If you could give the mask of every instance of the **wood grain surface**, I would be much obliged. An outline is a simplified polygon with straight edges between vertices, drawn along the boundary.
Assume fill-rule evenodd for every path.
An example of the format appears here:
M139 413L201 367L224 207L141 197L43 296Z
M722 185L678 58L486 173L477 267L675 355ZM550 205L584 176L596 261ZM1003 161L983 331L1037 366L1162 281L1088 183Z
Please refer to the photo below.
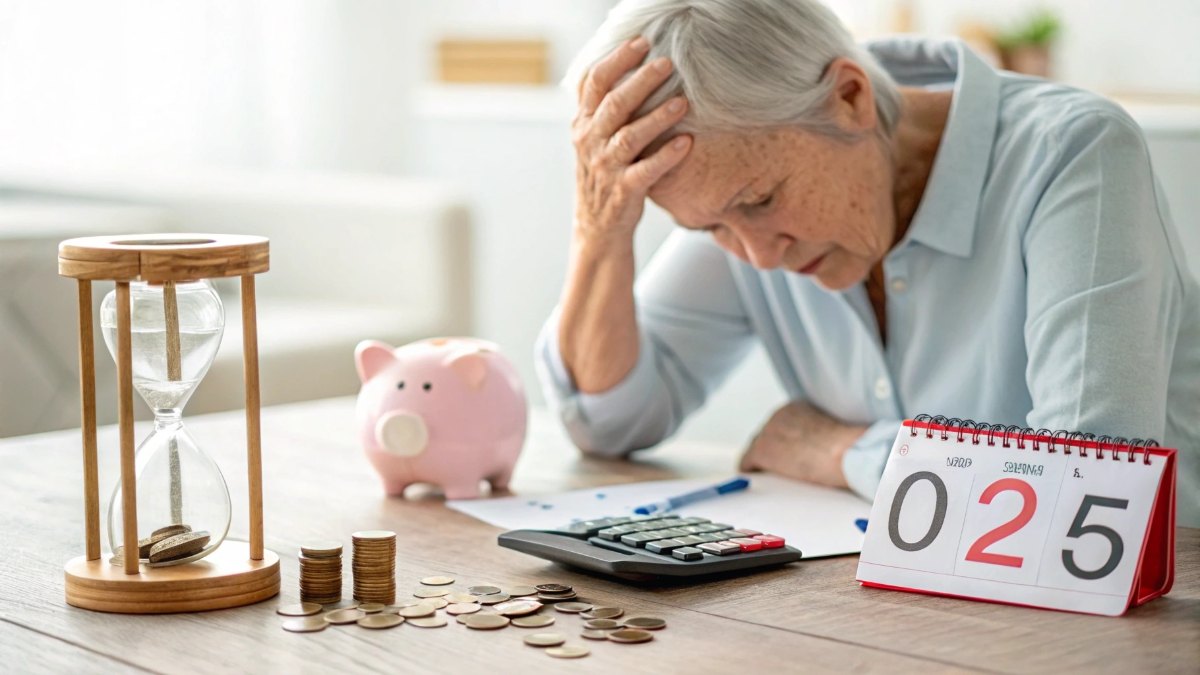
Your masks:
M498 529L446 508L437 494L417 488L405 499L387 499L353 434L353 398L263 409L262 432L266 547L282 558L283 589L278 599L243 608L191 614L127 616L91 612L67 606L63 596L63 564L84 552L78 430L0 440L0 486L10 498L1 530L9 551L0 560L0 653L13 671L280 672L284 671L513 672L718 672L722 671L991 672L1196 672L1200 660L1200 530L1178 530L1176 584L1171 594L1114 619L862 588L854 580L856 556L807 561L756 575L695 585L637 586L580 573L495 545ZM453 621L445 628L422 629L406 625L378 632L346 625L307 635L283 632L274 607L298 600L297 546L308 540L338 539L345 549L345 597L349 597L350 533L373 528L393 529L398 534L397 587L401 599L426 575L454 575L457 589L482 582L504 585L558 582L573 585L582 598L665 619L669 625L648 644L624 645L579 639L579 617L558 613L551 629L591 648L591 655L578 661L559 662L520 641L535 628L471 631ZM672 443L627 462L580 458L546 414L534 413L530 439L513 478L513 492L531 494L628 481L731 474L736 464L738 448ZM184 420L198 444L217 458L234 497L233 537L247 537L246 437L242 411ZM118 434L113 426L99 430L101 496L106 503L118 474Z

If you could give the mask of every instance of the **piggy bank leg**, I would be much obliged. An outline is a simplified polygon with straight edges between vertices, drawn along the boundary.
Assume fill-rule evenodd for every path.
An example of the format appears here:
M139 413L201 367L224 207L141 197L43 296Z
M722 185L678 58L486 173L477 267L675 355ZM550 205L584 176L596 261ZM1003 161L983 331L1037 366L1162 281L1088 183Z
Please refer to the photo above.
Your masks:
M392 497L402 497L406 488L411 484L411 481L395 478L384 478L383 483L386 494Z
M446 499L474 499L481 497L479 480L461 480L456 482L447 484L442 486Z
M500 491L507 490L512 477L513 468L509 467L488 478L493 491Z

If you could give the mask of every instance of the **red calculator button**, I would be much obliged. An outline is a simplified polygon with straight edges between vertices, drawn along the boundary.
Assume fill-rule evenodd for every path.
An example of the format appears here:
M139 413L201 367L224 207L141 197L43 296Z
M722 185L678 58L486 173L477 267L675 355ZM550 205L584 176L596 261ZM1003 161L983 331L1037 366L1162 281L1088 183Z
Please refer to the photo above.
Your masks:
M740 545L742 552L748 552L757 551L764 548L764 542L751 538L734 538L727 541Z
M752 538L763 542L764 548L779 548L785 546L785 539L774 535L764 534L762 535L758 535Z

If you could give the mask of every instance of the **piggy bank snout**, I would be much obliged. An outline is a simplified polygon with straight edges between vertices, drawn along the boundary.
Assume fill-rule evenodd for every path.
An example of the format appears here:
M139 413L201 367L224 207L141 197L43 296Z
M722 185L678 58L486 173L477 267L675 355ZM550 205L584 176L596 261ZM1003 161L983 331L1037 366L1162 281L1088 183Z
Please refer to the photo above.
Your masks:
M392 411L384 414L377 421L375 431L376 440L380 447L389 453L404 457L412 457L420 454L427 448L429 440L428 429L423 419L414 413L402 411Z

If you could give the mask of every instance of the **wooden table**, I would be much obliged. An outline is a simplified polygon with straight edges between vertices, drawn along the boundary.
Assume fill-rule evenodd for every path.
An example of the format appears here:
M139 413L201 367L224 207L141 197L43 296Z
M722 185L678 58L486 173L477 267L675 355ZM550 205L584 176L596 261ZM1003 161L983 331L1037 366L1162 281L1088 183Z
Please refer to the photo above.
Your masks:
M843 671L1033 671L1196 672L1200 667L1200 529L1179 529L1175 588L1171 594L1114 619L862 588L854 581L856 556L814 560L747 577L693 586L637 587L575 572L495 545L498 529L446 508L436 495L386 499L352 432L353 399L335 399L263 410L266 544L283 559L283 602L298 599L296 548L305 540L337 538L344 542L348 569L350 532L383 527L398 532L398 594L415 587L424 575L450 574L461 588L476 583L531 584L553 581L571 584L590 599L667 619L668 626L646 645L598 643L577 638L576 617L560 615L555 628L593 649L589 658L571 662L555 660L522 643L526 628L475 632L455 623L435 630L405 626L376 632L349 625L306 635L282 631L273 600L245 608L185 615L135 616L92 613L64 604L62 564L83 551L80 443L77 430L0 440L0 488L7 497L0 533L0 669L10 671L294 672L298 671L501 672L533 671L628 672ZM536 493L617 482L730 473L737 449L692 444L664 446L635 463L580 458L545 413L537 413L512 488L519 493ZM185 421L193 436L222 466L234 500L233 537L246 537L244 434L240 413L222 413ZM103 428L100 436L102 497L105 505L117 475L116 429Z

